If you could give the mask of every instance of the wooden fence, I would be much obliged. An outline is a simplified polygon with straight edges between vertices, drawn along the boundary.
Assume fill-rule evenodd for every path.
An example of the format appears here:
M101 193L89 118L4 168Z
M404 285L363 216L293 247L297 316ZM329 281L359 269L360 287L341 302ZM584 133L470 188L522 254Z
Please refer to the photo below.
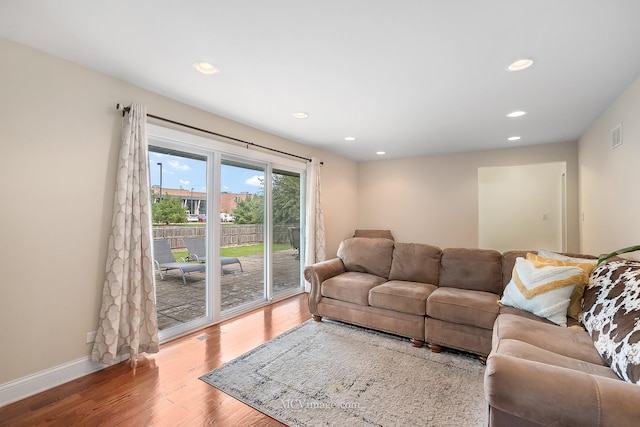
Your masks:
M221 247L248 245L262 243L264 240L264 225L260 224L248 224L244 225L221 225L221 230L220 243ZM183 237L205 236L205 225L198 226L153 226L153 239L166 239L172 249L180 249L185 248ZM278 225L274 226L274 234L273 239L274 243L290 243L290 239L291 233L290 228L298 227L300 225L294 224L288 225Z

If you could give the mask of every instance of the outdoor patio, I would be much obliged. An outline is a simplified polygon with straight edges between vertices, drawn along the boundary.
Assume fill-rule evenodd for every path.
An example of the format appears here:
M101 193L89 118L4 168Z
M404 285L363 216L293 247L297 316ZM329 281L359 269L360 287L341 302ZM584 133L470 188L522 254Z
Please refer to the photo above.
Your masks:
M157 309L159 327L160 331L205 315L205 272L195 272L186 275L186 286L183 282L181 274L178 270L171 270L163 274L164 280L160 278L160 274L156 271L156 287ZM263 255L259 254L239 258L243 268L242 272L238 264L227 265L223 267L222 280L222 312L231 309L251 301L261 300L264 294ZM300 284L300 262L296 257L296 251L292 249L274 252L274 290L275 294L298 288Z

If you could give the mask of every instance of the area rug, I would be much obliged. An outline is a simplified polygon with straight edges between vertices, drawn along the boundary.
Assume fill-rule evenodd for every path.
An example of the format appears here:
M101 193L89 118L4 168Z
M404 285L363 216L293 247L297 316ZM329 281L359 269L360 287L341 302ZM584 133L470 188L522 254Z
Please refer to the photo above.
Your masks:
M309 321L279 336L249 352L204 375L200 379L262 412L288 425L295 426L411 426L486 426L487 409L483 395L484 366L473 356L451 352L433 353L426 348L413 348L407 339L335 322L324 320L320 322Z

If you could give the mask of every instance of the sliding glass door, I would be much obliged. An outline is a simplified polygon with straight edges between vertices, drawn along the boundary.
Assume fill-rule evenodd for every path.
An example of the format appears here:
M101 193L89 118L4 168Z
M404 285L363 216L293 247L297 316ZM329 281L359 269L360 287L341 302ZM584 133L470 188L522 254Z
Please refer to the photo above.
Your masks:
M207 266L206 244L207 236L207 156L185 151L153 146L149 146L149 162L152 208L152 231L154 242L154 251L156 282L156 299L158 322L160 331L174 328L183 329L207 316Z
M223 314L237 309L237 308L266 300L265 285L265 219L265 166L243 160L229 159L224 156L221 163L220 214L221 221L220 227L221 295L221 310Z
M154 238L168 247L176 265L170 266L158 257L162 254L155 249L157 310L162 340L184 333L303 291L302 268L304 257L304 193L305 163L249 150L217 141L148 124L149 144L149 160L154 220L153 228Z
M271 207L272 226L271 230L272 238L273 294L277 296L299 290L301 285L300 281L301 257L302 250L301 245L301 217L301 179L299 173L285 170L273 169L271 186L272 190Z

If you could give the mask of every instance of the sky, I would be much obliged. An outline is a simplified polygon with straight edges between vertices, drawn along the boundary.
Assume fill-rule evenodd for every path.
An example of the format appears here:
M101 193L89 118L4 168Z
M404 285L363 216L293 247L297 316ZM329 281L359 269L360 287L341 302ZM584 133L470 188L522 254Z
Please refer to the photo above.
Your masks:
M151 182L151 186L160 184L160 166L156 163L162 163L162 187L191 190L198 192L206 192L206 162L198 160L166 154L157 153L149 151L149 165ZM264 177L264 172L227 165L221 165L221 191L235 193L247 192L253 194L260 192L262 185L259 179Z

